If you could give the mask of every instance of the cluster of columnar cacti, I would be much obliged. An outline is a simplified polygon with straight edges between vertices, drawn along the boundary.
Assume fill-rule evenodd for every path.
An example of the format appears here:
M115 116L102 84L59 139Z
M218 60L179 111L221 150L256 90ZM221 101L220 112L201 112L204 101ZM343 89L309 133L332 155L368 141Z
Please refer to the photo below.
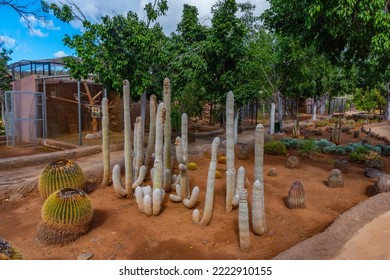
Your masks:
M102 120L102 144L103 166L103 175L102 186L107 186L109 185L110 177L110 162L109 141L109 127L108 106L108 100L105 96L102 101L102 111L103 115Z
M0 237L0 260L21 260L22 258L21 254L16 250L12 244L11 244L6 240Z
M179 169L180 173L173 181L172 188L176 190L176 194L170 194L171 201L176 202L183 202L183 205L187 208L193 208L198 200L199 194L199 189L196 185L193 189L191 193L190 189L189 182L188 170L195 170L198 166L194 163L188 163L188 117L184 112L181 119L181 137L177 137L175 141L176 151L176 157L179 165Z
M204 210L202 218L200 220L200 214L198 209L194 209L192 217L193 223L198 223L205 226L208 225L211 219L212 215L214 196L215 175L217 164L217 155L218 149L220 142L220 137L215 137L212 143L211 159L208 174L208 178L206 190L206 194Z
M289 190L288 196L286 202L286 206L289 208L304 208L305 206L305 202L304 187L302 182L298 180L294 182L293 183Z
M38 189L40 193L42 198L45 199L49 196L54 192L62 188L69 187L80 189L84 187L86 182L84 174L82 170L78 164L70 160L61 159L54 161L47 165L40 175L38 183Z
M328 177L327 183L328 187L333 188L337 188L344 187L344 181L342 173L339 169L332 169Z
M297 118L294 125L292 132L292 136L295 138L299 138L300 134L300 132L299 119Z
M339 117L338 121L335 123L333 129L332 127L331 137L331 141L336 144L339 145L340 143L340 137L342 129L342 121L340 117Z
M234 165L234 152L235 154L234 147L234 95L231 91L227 93L226 104L226 160L227 168L226 175L227 173L226 184L226 212L231 212L233 208L233 204L232 204L235 192L236 178L236 173Z
M299 160L298 157L294 156L289 156L286 161L286 167L290 168L294 169L292 168L297 168L299 164Z
M65 188L57 191L49 196L42 208L42 223L39 228L37 236L39 241L45 244L54 244L61 245L69 243L75 240L80 236L88 231L93 214L93 209L90 201L86 193L82 190L71 188Z
M135 190L135 197L138 208L140 212L145 214L146 216L159 215L161 211L162 207L162 203L164 199L165 193L164 189L160 188L156 189L152 189L150 186L146 186L142 187L138 186Z

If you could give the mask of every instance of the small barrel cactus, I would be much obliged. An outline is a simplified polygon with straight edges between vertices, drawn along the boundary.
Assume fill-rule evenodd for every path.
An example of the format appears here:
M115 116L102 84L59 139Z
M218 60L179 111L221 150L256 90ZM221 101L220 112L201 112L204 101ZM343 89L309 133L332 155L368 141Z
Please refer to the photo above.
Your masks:
M344 187L344 181L342 173L339 169L333 169L330 173L328 177L328 182L327 180L328 187L333 188L337 188Z
M270 168L269 173L268 171L268 176L273 176L271 177L276 176L277 176L277 169L275 168Z
M286 167L291 168L297 168L297 167L299 164L299 159L295 156L289 156L287 159L286 163Z
M217 179L221 179L222 177L221 172L217 170L215 173L215 178Z
M37 236L38 240L44 244L48 244L63 245L71 242L75 240L80 236L88 231L89 225L92 219L93 211L90 200L87 195L83 190L72 188L63 188L51 194L45 202L42 208L42 219L43 223L40 225Z
M21 260L22 258L21 254L12 246L9 242L2 238L0 238L0 260Z
M38 189L43 199L45 199L50 196L54 192L63 188L72 188L81 189L85 186L86 180L83 172L79 165L70 160L61 159L54 161L47 165L40 175L38 185Z
M339 159L335 160L335 161L333 165L333 168L336 169L340 170L342 173L346 173L348 171L349 163L347 160L343 159Z
M303 185L301 181L297 180L291 185L286 202L286 206L289 208L304 208L305 206L305 200L304 189Z
M221 156L219 157L217 162L221 164L226 164L226 157L225 156Z
M382 174L384 175L380 176L375 184L375 192L378 193L390 192L390 175L386 174Z
M197 165L195 162L189 162L187 166L188 170L196 170L198 166Z

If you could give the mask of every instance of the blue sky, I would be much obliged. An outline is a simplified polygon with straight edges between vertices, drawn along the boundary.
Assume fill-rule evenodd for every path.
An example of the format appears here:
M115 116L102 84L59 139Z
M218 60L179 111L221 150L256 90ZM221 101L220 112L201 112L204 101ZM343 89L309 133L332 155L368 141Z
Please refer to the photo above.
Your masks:
M77 34L81 32L79 23L75 22L68 24L63 23L52 16L48 15L48 19L45 23L34 18L29 19L33 26L30 29L26 27L26 23L21 19L19 15L10 8L6 6L0 6L0 41L4 42L7 48L12 50L11 63L19 61L23 59L31 60L51 58L74 54L73 50L63 45L62 40L66 34L71 35ZM153 0L73 0L76 4L83 12L86 17L93 22L99 22L100 17L104 15L121 14L125 14L130 10L136 12L141 19L146 18L142 7ZM175 30L182 13L183 4L188 4L197 6L201 21L208 24L211 14L211 7L217 0L168 0L169 10L167 16L158 19L167 34ZM260 13L269 6L268 2L264 0L249 0L257 6L256 13ZM33 2L31 0L17 0L21 3ZM47 0L47 2L60 2L57 0Z

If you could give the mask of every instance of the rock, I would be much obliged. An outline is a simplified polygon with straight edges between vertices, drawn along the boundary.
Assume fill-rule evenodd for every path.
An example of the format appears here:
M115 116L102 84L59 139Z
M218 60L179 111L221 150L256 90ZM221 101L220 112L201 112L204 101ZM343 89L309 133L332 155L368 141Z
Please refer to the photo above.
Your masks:
M268 171L268 176L277 176L277 172L276 168L270 168L269 173Z
M92 258L93 256L93 254L89 252L87 252L80 254L77 258L77 260L88 260Z
M365 174L367 177L374 178L380 178L378 177L382 176L382 172L379 170L375 168L367 167L365 169Z
M375 185L375 191L378 195L378 193L390 192L390 175L386 174L383 174L383 175L379 177Z

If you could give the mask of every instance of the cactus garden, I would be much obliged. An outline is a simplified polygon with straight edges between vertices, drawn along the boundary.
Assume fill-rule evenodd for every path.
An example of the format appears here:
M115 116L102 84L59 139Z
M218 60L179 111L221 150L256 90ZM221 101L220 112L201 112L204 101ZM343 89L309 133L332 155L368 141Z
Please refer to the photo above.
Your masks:
M107 99L104 104L102 152L87 158L64 159L32 167L39 170L38 186L23 197L6 199L0 202L0 240L2 245L0 257L13 259L15 255L10 242L19 249L17 254L25 259L76 259L81 253L90 252L93 259L272 259L295 245L322 232L341 215L361 202L380 193L389 192L388 178L368 177L364 170L380 166L380 172L390 172L389 147L381 140L353 141L353 135L340 132L335 143L330 140L335 138L335 132L329 132L326 139L322 136L307 138L304 133L286 132L268 136L268 124L260 124L239 134L237 144L234 139L234 94L230 91L226 100L226 133L188 142L188 116L184 113L181 117L180 134L171 136L170 117L170 84L167 78L163 85L163 99L158 100L152 95L150 106L150 129L143 132L142 118L129 119L129 82L123 81L124 111L124 150L109 152ZM237 156L244 144L249 154L244 158ZM306 135L311 129L319 130L314 125L305 127ZM292 121L292 126L297 129L297 124Z

